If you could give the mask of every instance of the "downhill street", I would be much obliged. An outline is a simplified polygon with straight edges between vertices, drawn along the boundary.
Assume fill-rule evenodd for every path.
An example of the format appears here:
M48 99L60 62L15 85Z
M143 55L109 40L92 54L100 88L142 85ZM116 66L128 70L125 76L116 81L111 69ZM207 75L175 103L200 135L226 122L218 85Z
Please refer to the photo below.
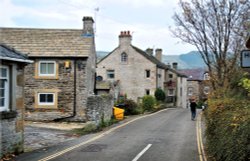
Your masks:
M197 144L196 125L196 121L191 121L191 116L189 109L168 109L159 112L136 120L129 123L122 124L122 128L118 125L114 128L105 132L85 136L63 145L53 147L43 152L42 150L31 153L24 154L15 159L20 160L45 160L62 161L66 160L73 161L144 161L199 161L199 158Z

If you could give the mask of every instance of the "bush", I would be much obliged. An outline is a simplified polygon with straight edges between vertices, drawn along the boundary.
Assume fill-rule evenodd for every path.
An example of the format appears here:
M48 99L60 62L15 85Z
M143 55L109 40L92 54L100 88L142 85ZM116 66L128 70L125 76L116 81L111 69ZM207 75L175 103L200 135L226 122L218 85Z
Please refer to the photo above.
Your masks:
M155 103L155 98L154 97L150 95L147 95L143 97L142 102L142 106L144 110L151 111L153 110Z
M163 102L164 101L166 97L165 93L162 89L158 88L157 88L154 95L157 101L162 101Z
M130 99L126 99L124 102L124 105L125 115L134 115L138 114L138 109L137 111L138 107L137 103Z
M250 129L250 101L230 98L226 98L222 99L217 99L209 100L208 104L209 106L205 112L207 129L206 130L207 147L209 155L216 160L223 161L247 161L250 153L249 146L250 137L249 133Z

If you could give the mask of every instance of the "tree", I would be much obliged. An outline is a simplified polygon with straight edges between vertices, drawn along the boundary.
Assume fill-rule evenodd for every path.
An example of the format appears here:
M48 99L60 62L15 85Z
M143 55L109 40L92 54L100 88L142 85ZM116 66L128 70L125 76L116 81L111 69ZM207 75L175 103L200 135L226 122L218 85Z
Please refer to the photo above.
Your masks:
M156 100L160 101L164 101L166 97L165 93L162 89L158 88L157 88L154 94L154 95L156 99Z
M199 52L209 71L211 79L211 84L213 89L220 87L227 87L230 83L230 78L237 70L241 50L245 47L245 43L249 29L250 13L250 0L191 0L191 2L185 2L180 0L179 4L180 8L180 12L174 14L173 18L176 24L176 25L172 32L176 37L187 43L194 45Z

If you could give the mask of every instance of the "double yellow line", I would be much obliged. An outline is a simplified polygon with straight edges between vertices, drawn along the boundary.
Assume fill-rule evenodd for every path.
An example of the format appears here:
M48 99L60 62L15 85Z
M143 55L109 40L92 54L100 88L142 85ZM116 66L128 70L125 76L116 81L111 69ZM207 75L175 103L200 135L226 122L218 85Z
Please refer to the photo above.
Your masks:
M203 143L202 138L201 122L201 117L202 113L198 115L196 123L196 128L197 142L199 157L200 161L207 161L205 152Z

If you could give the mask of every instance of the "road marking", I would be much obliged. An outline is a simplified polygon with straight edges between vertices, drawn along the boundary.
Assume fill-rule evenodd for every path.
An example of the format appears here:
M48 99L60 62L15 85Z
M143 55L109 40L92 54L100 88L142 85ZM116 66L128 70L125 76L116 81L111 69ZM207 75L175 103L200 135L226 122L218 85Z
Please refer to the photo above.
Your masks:
M171 108L169 108L167 109L161 110L157 112L150 114L139 117L129 121L123 124L113 128L103 133L88 140L79 144L75 145L64 150L63 150L51 155L37 161L47 161L55 158L66 153L75 149L79 147L87 144L101 138L107 134L111 133L111 132L115 131L115 130L125 126L137 120L147 117L155 115L159 113L167 110Z
M135 158L131 161L137 161L152 145L153 144L148 144Z
M199 156L200 161L207 161L204 149L204 147L202 139L201 123L201 115L203 114L201 114L197 117L196 128L197 143Z

